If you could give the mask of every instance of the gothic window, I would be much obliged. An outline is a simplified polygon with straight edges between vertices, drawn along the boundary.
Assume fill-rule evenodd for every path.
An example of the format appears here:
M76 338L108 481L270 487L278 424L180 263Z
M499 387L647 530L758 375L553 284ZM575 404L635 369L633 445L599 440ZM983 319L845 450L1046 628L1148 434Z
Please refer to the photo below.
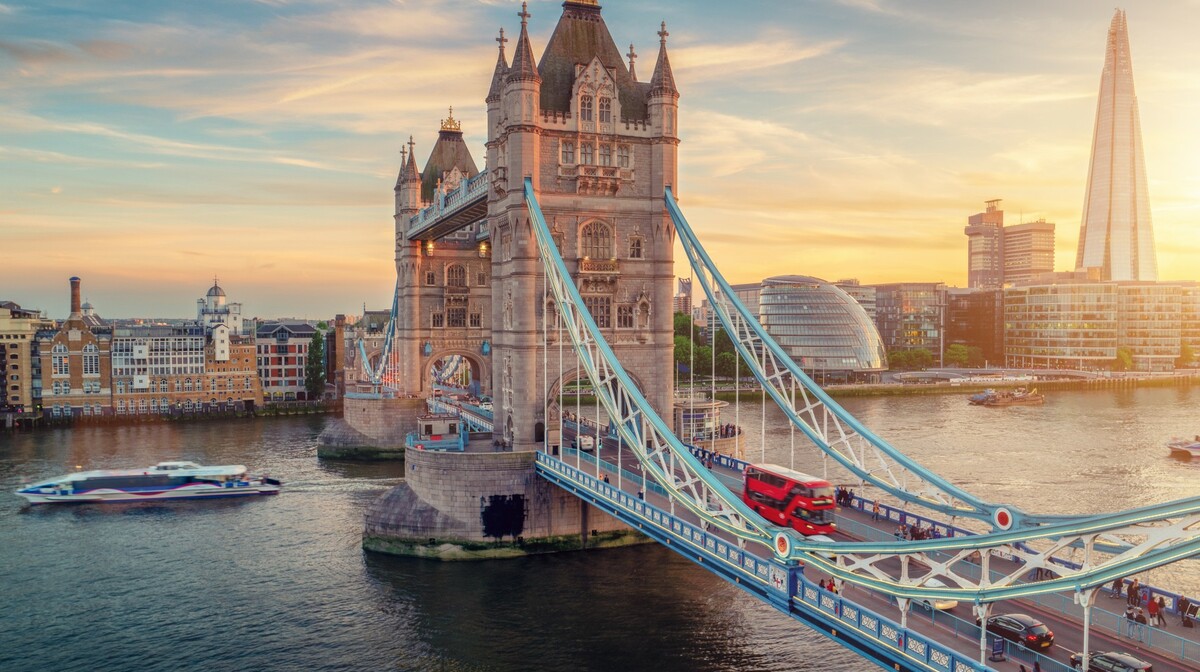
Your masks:
M94 344L87 344L83 350L83 375L99 375L99 348Z
M581 256L592 259L608 259L613 258L612 235L608 226L598 221L593 221L584 225L581 234Z
M608 328L612 326L611 321L611 297L605 296L585 296L584 301L585 305L599 328Z
M436 312L432 314L432 321L431 326L435 328L442 328L444 325L444 313Z
M152 398L149 403L150 403L150 412L158 412L158 404L157 400Z
M612 119L612 108L611 99L606 97L601 97L599 100L599 121L602 123L610 123Z
M580 97L580 121L589 121L589 122L593 120L593 98L587 94Z
M626 145L619 145L617 151L617 166L623 168L628 168L630 165L630 148Z
M589 143L583 143L580 147L580 165L591 165L593 162L593 146Z
M192 382L193 381L189 378L185 380L185 391L187 392L191 392L193 388Z
M53 383L53 395L57 395L61 394L61 384L58 380Z
M623 329L632 329L634 326L634 306L630 305L618 305L617 327Z
M642 239L634 237L630 239L629 258L634 259L643 259L643 252Z
M164 413L169 410L169 404L167 398L163 397L160 402L160 405Z
M159 392L168 392L168 382L166 379L162 379L159 384Z
M563 141L561 147L561 163L568 165L575 163L575 143L570 141Z
M119 394L125 394L125 381L118 381L116 385L118 395Z
M117 405L117 414L125 414L125 400L118 400Z
M447 325L451 328L465 328L467 323L466 319L466 308L460 307L452 307L447 309Z
M481 313L471 313L469 319L469 326L472 328L481 328Z
M451 265L447 271L447 286L456 287L466 287L466 268L460 265Z
M425 284L428 286L436 286L436 272L431 270L426 272L426 280Z
M62 393L65 395L70 395L72 392L71 386L69 381L64 381L62 385Z
M611 145L605 144L601 144L599 147L599 165L604 166L612 166L612 149Z
M487 282L487 278L486 273L482 272L477 273L477 286L481 287L486 286Z
M179 379L175 379L174 386L174 392L178 392L182 391L182 381Z

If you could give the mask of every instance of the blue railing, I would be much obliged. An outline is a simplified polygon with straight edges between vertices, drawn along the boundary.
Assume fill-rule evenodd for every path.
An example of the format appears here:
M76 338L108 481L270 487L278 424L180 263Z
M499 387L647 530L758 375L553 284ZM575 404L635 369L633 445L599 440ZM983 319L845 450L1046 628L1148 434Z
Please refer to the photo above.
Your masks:
M698 526L678 518L638 497L543 452L537 453L537 470L541 476L567 489L684 556L797 619L806 622L819 632L847 644L869 658L890 665L897 663L917 669L956 672L992 670L967 655L957 652L922 634L906 628L839 595L827 592L803 576L803 566L786 564L773 558L761 558ZM583 454L580 459L596 458Z

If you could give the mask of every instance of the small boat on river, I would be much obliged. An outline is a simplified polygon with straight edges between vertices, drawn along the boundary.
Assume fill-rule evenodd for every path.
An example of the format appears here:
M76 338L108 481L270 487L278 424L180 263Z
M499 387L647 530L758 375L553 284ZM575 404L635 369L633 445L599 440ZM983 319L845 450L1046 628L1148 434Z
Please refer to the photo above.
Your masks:
M996 395L996 391L990 387L981 392L969 396L968 399L969 403L973 405L982 405L989 399Z
M194 498L206 498L278 494L282 482L265 476L249 476L244 465L201 466L188 461L171 461L140 469L81 471L60 476L24 487L15 493L32 504L86 502L124 502Z
M1043 395L1037 392L1036 388L1029 390L1023 388L1019 388L1010 392L1005 392L994 394L980 404L989 407L1003 407L1017 405L1039 405L1043 404L1045 399Z
M1191 458L1200 458L1200 435L1197 435L1194 440L1174 438L1167 444L1172 456Z

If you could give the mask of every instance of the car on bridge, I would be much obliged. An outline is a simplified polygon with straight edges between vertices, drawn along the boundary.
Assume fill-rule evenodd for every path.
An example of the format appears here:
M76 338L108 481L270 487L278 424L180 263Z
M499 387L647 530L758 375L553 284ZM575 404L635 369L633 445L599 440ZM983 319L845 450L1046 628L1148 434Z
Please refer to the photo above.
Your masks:
M1013 642L1024 648L1031 649L1048 649L1053 645L1054 639L1053 633L1045 624L1029 615L1020 613L994 615L988 618L986 628L987 632Z
M915 602L928 611L936 610L951 610L958 606L958 601L951 599L923 598ZM924 586L932 588L944 588L948 586L937 578L931 578L925 582Z
M593 436L584 435L580 436L576 436L571 447L586 452L592 452L595 448L595 439Z
M1088 672L1154 672L1151 664L1141 660L1127 653L1119 652L1108 652L1090 655ZM1073 653L1070 657L1070 666L1075 669L1082 669L1082 653Z

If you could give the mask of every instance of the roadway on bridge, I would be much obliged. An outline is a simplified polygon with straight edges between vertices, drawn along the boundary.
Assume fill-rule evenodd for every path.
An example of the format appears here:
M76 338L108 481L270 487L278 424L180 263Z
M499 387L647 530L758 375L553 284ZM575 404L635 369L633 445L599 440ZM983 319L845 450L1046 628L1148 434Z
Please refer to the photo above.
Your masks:
M999 602L993 607L992 614L1026 613L1045 623L1055 635L1055 645L1045 655L1067 667L1070 653L1083 651L1082 609L1072 603L1072 596L1063 594L1063 609L1054 610L1023 600ZM933 638L962 653L979 655L979 636L971 604L961 602L955 609L943 611L928 611L917 605L911 606L907 626ZM1090 652L1122 651L1153 664L1157 672L1195 672L1198 667L1178 661L1178 654L1149 647L1132 639L1116 635L1099 627L1096 609L1124 611L1124 599L1107 599L1102 592L1094 609ZM636 457L628 448L622 446L618 457L619 440L606 436L602 428L600 458L615 470L619 462L622 469L640 478L643 473ZM889 596L846 583L843 593L852 600L881 614L890 614L898 620L900 616L898 605ZM838 507L839 519L848 519L876 530L882 536L892 535L893 524L886 521L873 522L869 513L850 508ZM1020 663L1031 669L1032 657L1024 652L1011 652L1009 662L988 662L998 670L1017 670ZM741 491L742 480L741 473L715 466L714 471L734 494ZM672 505L667 498L652 492L643 492L649 503L669 511ZM1171 632L1193 641L1200 641L1195 629L1184 630L1175 618ZM828 575L813 567L806 567L805 575L814 580L829 579ZM1005 572L1016 570L1015 563L993 560L993 569ZM633 494L640 490L638 482L626 479L619 484L623 490ZM672 513L698 525L700 520L678 506ZM898 577L901 563L896 559L880 567ZM859 541L863 539L841 532L832 535L839 541ZM564 444L570 446L575 433L572 428L564 426ZM771 556L768 548L747 546L759 557ZM584 472L595 466L586 460L579 460ZM562 459L569 464L576 462L565 454ZM1041 666L1047 670L1052 669L1044 659ZM617 484L616 476L610 476L610 483ZM596 436L593 427L585 434Z

